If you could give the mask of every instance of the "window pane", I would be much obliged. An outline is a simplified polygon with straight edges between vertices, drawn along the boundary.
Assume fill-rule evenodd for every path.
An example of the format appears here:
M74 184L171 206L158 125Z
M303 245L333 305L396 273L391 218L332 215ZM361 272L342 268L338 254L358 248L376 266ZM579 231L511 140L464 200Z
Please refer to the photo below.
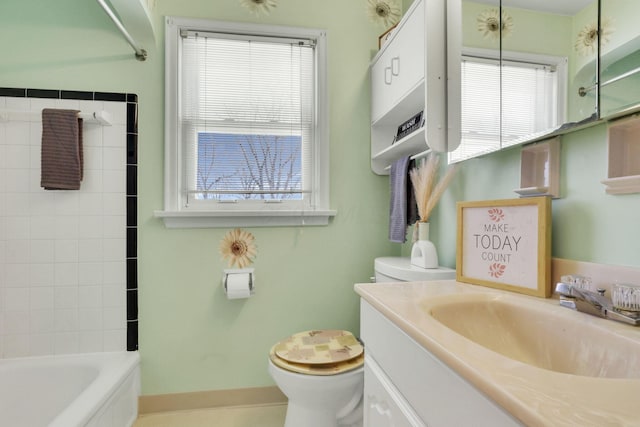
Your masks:
M302 200L301 137L263 134L241 134L198 132L197 188L196 199L233 200Z

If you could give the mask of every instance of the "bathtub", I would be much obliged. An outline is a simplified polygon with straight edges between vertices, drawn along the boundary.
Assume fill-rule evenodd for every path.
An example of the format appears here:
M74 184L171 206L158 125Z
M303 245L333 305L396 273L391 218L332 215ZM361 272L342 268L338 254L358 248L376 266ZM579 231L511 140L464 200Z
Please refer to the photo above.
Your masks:
M130 427L137 417L137 402L140 391L139 356L137 352L106 352L101 353L63 355L6 359L0 359L0 426L23 427Z

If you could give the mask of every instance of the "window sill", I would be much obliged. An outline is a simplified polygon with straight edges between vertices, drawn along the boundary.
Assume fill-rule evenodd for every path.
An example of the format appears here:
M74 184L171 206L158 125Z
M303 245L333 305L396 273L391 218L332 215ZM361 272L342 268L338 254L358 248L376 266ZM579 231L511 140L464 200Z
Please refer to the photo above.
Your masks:
M209 211L154 211L154 216L163 220L167 228L218 228L241 227L269 227L292 226L323 226L328 225L329 219L338 213L334 210L319 210L317 211L227 211L223 212Z

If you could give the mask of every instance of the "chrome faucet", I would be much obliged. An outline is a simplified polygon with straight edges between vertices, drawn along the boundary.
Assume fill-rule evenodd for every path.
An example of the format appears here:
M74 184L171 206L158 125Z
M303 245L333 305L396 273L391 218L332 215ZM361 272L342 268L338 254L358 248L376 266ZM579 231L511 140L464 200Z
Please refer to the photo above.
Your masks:
M605 289L599 289L595 292L580 288L573 284L558 282L554 291L560 295L560 305L582 312L601 317L622 322L636 326L640 325L640 313L621 310L615 307L610 299L605 296Z

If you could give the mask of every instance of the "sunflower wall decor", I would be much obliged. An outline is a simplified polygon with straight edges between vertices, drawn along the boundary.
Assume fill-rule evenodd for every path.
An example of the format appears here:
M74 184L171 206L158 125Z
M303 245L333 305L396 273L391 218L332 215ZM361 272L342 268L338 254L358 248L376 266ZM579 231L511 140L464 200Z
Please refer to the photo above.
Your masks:
M257 254L257 249L255 243L255 238L252 233L237 228L226 233L221 242L220 247L220 251L223 260L228 259L228 265L231 269L235 266L242 269L253 263L253 259Z
M389 28L395 25L399 22L401 15L401 9L397 1L398 0L368 0L367 9L367 13L371 21L387 28Z
M597 22L593 22L586 25L578 34L575 44L575 49L580 56L589 56L597 53L598 33ZM600 31L601 37L601 47L605 46L610 41L610 37L614 31L612 18L606 18L606 17L601 20L601 27Z
M241 5L247 9L252 13L257 16L261 15L259 14L269 15L273 8L277 7L277 0L239 0Z
M503 38L509 37L512 33L514 28L513 18L503 9L500 18L500 13L498 9L487 9L479 14L476 19L477 23L477 30L482 33L484 38L488 38L492 40L498 40L501 34Z

